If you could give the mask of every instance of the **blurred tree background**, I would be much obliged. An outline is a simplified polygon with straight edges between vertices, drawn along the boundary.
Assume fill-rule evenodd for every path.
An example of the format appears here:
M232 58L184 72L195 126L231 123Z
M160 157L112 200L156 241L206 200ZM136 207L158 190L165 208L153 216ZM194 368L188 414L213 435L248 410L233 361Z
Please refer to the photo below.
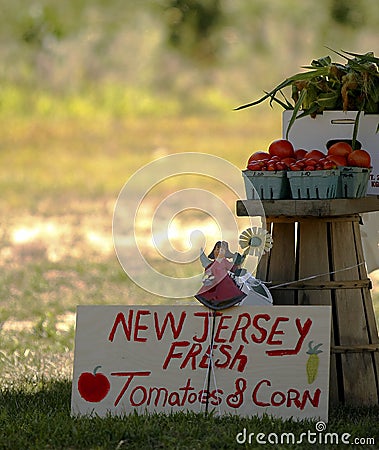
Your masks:
M0 75L0 114L70 115L109 114L115 116L147 114L190 114L204 112L227 111L270 88L287 76L298 71L312 59L331 53L325 46L357 52L374 51L377 55L379 43L378 39L379 10L376 0L301 0L253 0L67 0L58 2L50 0L0 0L0 56L2 61Z

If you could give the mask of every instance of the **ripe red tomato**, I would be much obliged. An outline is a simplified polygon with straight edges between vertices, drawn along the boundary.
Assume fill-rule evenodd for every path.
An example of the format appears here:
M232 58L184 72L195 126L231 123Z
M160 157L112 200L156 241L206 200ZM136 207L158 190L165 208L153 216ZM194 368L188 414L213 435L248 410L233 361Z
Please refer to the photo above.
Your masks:
M306 160L304 159L297 161L296 164L298 167L302 168L306 166L307 164L306 165Z
M265 170L265 166L264 162L252 161L247 167L248 170L255 171L260 171Z
M288 166L283 162L279 161L280 162L276 162L276 168L278 171L282 171L287 169Z
M295 158L298 160L303 159L305 156L307 152L306 150L302 149L298 149L294 151L295 155Z
M308 165L304 167L304 170L307 171L315 171L315 167L317 167L312 165Z
M317 161L322 158L325 158L326 155L322 152L319 150L312 150L308 152L307 152L304 158L307 159L312 158L310 159L314 159Z
M305 165L307 166L311 166L315 167L318 163L318 160L311 158L306 158L305 161Z
M353 150L350 144L346 142L341 141L334 144L328 149L328 155L333 155L347 157Z
M345 166L347 165L347 161L346 157L339 155L328 155L326 158L327 161L330 161L334 163L335 165L340 166Z
M347 162L349 166L360 167L368 168L371 167L371 159L370 155L367 151L360 149L362 150L355 150L353 151L348 155Z
M290 165L289 169L292 171L300 171L302 170L302 166L301 168L297 163L294 163Z
M267 170L270 171L275 171L277 170L275 162L270 163L270 161L267 165Z
M337 168L337 164L331 160L325 160L323 164L323 169L326 170L335 169Z
M287 166L288 167L289 167L291 163L292 164L296 162L296 159L291 157L288 157L281 159L281 162Z
M274 156L278 156L281 159L288 157L294 157L294 149L292 144L290 141L283 139L279 139L274 141L269 145L269 151L270 155Z
M271 157L271 155L266 152L261 151L257 151L250 156L248 160L248 166L251 162L256 161L266 161L270 159Z

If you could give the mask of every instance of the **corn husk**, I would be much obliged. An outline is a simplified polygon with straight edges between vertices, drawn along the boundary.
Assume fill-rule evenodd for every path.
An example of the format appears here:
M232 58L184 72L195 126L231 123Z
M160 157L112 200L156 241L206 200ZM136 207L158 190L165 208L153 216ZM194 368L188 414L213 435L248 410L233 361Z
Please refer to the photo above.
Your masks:
M354 145L358 130L360 112L372 114L379 114L379 59L371 52L360 54L343 51L339 52L331 50L346 60L345 64L333 62L329 55L313 61L309 66L304 66L305 71L296 74L286 79L273 89L257 100L237 107L236 111L257 105L268 99L271 106L275 102L285 109L293 111L286 133L286 139L293 124L297 118L308 116L314 117L326 110L358 111L352 139ZM286 96L284 90L290 88L291 96Z

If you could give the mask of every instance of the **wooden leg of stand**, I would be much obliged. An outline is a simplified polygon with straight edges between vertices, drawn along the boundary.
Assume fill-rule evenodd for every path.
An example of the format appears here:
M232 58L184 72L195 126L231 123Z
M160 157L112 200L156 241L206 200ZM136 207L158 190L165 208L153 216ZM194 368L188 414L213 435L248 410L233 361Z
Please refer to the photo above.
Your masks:
M326 274L315 279L321 283L324 281L330 281L329 269L328 240L328 222L324 221L312 221L308 220L299 222L298 257L298 278L301 279L320 274ZM298 295L299 305L326 305L332 307L332 294L330 289L314 289L310 290L300 290ZM338 404L340 400L340 394L338 384L336 357L335 353L331 353L330 358L330 379L329 396L331 404ZM334 329L332 320L331 333L331 346L335 345Z
M378 329L371 294L368 288L362 289L363 303L367 326L368 336L370 344L375 344L379 347L379 340ZM353 228L355 239L355 244L358 263L364 262L365 261L360 230L360 226L358 222L353 222ZM374 368L377 386L378 400L379 402L379 351L371 352L372 361ZM361 280L367 279L368 275L364 264L361 264L358 268L359 276Z
M349 352L340 354L341 362L341 371L339 375L342 379L344 394L344 400L345 404L364 405L378 404L378 394L376 376L372 362L372 356L367 352ZM369 340L364 303L360 289L335 289L335 322L338 328L334 331L339 333L336 339L340 346L369 345ZM339 281L359 279L359 272L357 267L338 272L339 270L359 264L356 253L354 229L353 222L335 222L331 221L331 254L333 270L337 271L334 275L334 279Z
M272 235L274 244L271 250L268 265L267 280L276 282L281 281L290 281L295 280L296 272L295 236L295 222L286 223L282 223L273 223L273 228ZM295 292L291 290L277 290L273 289L271 293L273 297L274 304L281 305L292 305L296 304L296 299Z

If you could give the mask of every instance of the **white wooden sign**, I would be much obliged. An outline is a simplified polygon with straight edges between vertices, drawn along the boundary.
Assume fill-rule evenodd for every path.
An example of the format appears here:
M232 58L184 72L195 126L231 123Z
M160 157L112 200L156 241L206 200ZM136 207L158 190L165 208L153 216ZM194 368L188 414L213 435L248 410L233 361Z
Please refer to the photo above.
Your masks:
M327 421L328 410L329 359L331 310L326 306L277 306L273 307L239 306L216 312L197 306L79 306L77 312L74 369L71 410L73 415L96 414L100 416L139 412L205 411L206 407L218 414L235 414L246 416L268 414L284 418L315 418ZM209 373L210 360L213 371Z

